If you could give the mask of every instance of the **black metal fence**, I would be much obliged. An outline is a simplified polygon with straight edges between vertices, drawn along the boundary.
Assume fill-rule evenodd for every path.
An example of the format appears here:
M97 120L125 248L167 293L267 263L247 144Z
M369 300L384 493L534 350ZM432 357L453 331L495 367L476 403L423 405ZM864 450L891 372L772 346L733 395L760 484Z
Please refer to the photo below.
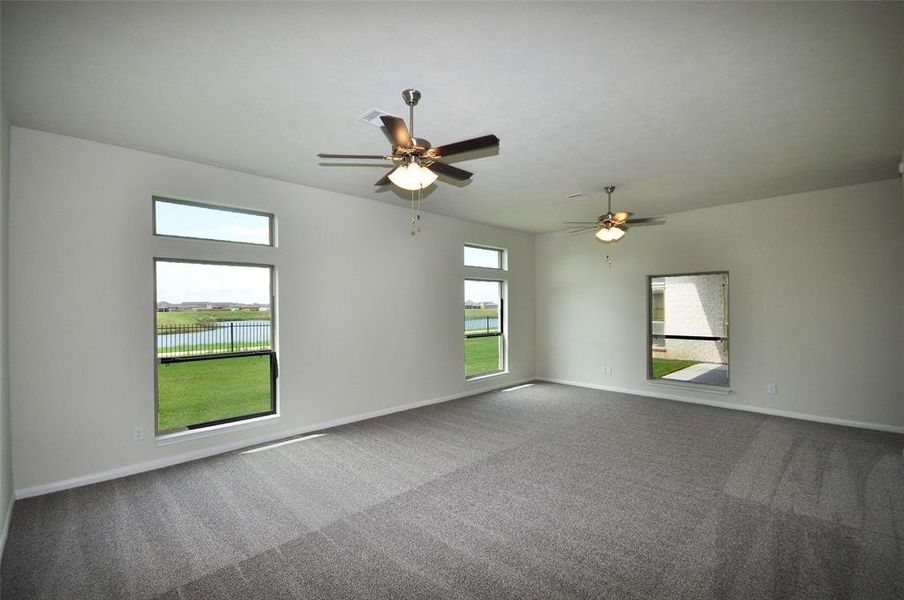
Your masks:
M187 356L207 354L219 354L265 350L271 349L271 323L267 321L244 321L203 324L171 325L159 326L157 330L157 356Z
M465 318L464 327L465 334L498 333L500 318L497 316L487 316L485 317L479 317Z

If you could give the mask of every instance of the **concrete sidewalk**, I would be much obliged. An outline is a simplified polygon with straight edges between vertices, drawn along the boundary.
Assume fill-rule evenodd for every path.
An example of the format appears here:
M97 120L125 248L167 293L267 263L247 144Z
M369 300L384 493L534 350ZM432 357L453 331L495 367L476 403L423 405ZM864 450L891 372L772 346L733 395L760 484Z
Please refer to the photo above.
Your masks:
M699 363L662 376L662 379L677 381L682 381L727 387L729 378L728 373L728 366L724 364L714 363Z

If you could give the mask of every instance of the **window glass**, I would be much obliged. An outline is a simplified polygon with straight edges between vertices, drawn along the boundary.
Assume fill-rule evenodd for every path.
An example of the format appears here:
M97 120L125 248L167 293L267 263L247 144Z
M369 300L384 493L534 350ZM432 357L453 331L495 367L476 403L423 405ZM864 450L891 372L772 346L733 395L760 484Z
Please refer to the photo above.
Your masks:
M493 281L466 279L464 283L464 316L463 320L466 378L503 371L505 367L505 353L503 321L503 285L501 281Z
M502 259L503 251L499 249L494 249L465 245L464 248L464 266L498 269L502 269L503 265Z
M157 260L156 265L157 432L206 426L275 412L276 357L273 351L272 267Z
M154 234L159 235L266 245L273 245L272 236L272 215L262 213L195 204L191 203L155 198L154 202L155 222Z
M729 387L728 272L649 277L650 335L650 358L649 371L652 379L725 387Z

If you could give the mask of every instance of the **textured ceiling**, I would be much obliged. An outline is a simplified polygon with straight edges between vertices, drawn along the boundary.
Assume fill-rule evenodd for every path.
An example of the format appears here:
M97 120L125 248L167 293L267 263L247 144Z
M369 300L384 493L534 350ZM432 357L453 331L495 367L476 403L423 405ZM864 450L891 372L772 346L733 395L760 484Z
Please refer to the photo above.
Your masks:
M3 91L13 124L186 158L380 201L402 203L401 193L372 185L384 172L379 166L321 166L316 152L382 153L389 148L380 130L355 120L371 106L405 116L399 93L405 87L421 88L424 96L416 113L416 131L435 145L492 132L502 139L499 153L456 163L476 174L464 187L441 181L424 199L428 211L535 232L562 229L561 221L591 219L603 211L603 185L616 184L615 206L645 216L894 177L904 135L904 3L615 3L228 3L2 3ZM587 192L585 199L565 199L572 192Z

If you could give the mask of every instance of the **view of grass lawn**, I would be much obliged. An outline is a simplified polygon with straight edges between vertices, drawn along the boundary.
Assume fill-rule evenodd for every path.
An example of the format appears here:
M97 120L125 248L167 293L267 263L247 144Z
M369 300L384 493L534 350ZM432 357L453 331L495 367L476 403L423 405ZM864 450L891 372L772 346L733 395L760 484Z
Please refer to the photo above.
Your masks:
M481 374L493 372L500 370L500 354L501 338L496 336L489 336L491 337L465 338L465 352L466 374L468 377Z
M233 350L233 346L227 342L222 343L200 344L192 344L168 346L164 348L158 349L158 357L186 356L219 353L227 353ZM250 351L265 350L270 349L270 341L262 341L260 342L243 342L242 347L238 350L244 352Z
M270 360L268 355L253 356L163 364L158 365L158 430L163 431L238 416L269 412L271 405L270 376Z
M270 311L254 311L206 310L190 311L157 312L157 327L180 325L201 325L208 323L225 321L270 320L271 316Z
M699 363L699 361L687 360L664 359L660 358L653 358L653 378L660 378L668 374L685 368Z

